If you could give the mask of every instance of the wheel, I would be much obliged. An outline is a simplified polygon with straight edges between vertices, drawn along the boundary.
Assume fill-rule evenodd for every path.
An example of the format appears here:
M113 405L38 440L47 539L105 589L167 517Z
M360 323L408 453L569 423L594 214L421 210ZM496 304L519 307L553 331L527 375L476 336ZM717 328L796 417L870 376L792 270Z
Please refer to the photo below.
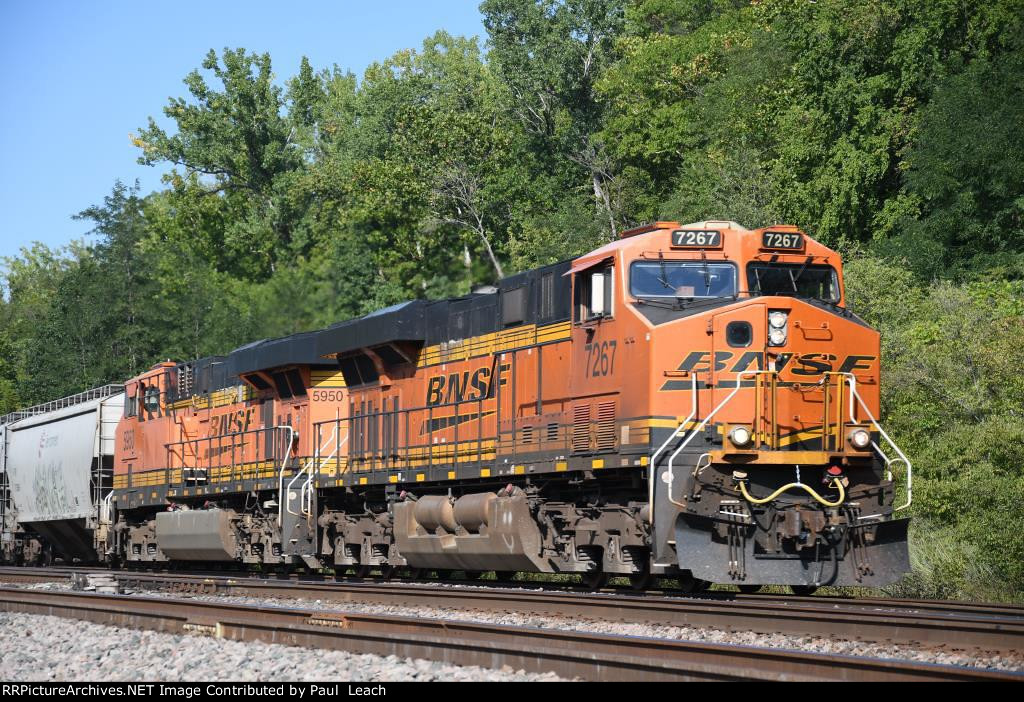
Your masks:
M470 580L474 581L480 579L482 575L482 571L464 571L464 576L466 580Z
M508 582L514 580L516 575L516 571L495 571L495 575L496 581L503 582Z
M741 584L737 586L740 592L744 594L753 594L758 592L762 589L762 585L748 584Z
M355 577L360 579L364 579L368 577L371 570L371 566L367 565L357 565L354 570Z
M391 565L385 565L380 568L381 578L384 580L389 580L394 576L396 571L396 567Z
M636 591L642 591L648 589L653 581L653 576L648 572L629 574L630 588Z
M609 577L606 573L599 571L592 571L582 575L581 579L584 586L590 589L596 590L602 588L607 584Z
M793 594L799 596L808 596L814 593L819 587L812 585L791 585L790 588Z
M407 571L407 575L409 579L414 580L419 580L423 578L424 572L423 568L408 568Z

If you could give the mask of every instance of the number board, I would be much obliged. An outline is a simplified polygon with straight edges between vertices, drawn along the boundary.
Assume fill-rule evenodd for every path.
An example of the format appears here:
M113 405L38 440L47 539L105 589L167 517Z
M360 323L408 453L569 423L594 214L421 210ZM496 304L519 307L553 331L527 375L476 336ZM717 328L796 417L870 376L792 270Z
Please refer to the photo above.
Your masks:
M692 230L677 230L672 232L672 246L676 248L717 248L722 246L722 233L718 231Z
M802 249L804 244L804 236L800 233L790 232L765 231L762 235L762 248L796 250Z

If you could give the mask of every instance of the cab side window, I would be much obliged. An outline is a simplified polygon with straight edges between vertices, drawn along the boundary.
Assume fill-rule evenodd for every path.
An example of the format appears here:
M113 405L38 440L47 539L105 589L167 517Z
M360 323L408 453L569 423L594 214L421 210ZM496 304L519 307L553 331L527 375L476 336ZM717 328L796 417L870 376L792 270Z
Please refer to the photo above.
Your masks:
M613 266L609 265L580 272L576 277L576 322L583 322L613 316L614 297L613 292Z
M143 396L143 408L149 413L153 413L159 410L160 391L159 387L155 386L149 386L145 388Z

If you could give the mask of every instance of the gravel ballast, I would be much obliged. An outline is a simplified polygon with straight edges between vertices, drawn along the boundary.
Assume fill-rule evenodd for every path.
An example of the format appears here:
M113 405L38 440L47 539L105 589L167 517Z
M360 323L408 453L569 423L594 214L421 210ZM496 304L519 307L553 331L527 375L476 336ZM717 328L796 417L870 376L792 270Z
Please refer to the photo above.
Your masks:
M0 612L0 678L6 681L61 682L98 681L150 681L167 682L200 681L222 682L347 681L370 682L428 681L480 681L513 682L558 681L557 675L451 665L423 660L350 653L343 651L317 650L273 644L219 640L196 635L181 635L101 625L57 617Z
M167 595L163 593L140 591L139 596L159 596L272 607L300 608L343 613L386 615L479 622L549 629L660 638L675 640L751 646L912 661L1011 671L1024 671L1024 654L1009 655L1002 652L989 653L959 650L952 646L948 648L921 648L903 644L866 642L835 639L811 635L771 634L710 628L633 623L510 612L492 612L439 607L403 606L364 603L356 604L304 599L267 598L227 595Z
M513 611L501 612L462 610L446 607L406 606L362 603L358 604L295 598L275 598L229 595L198 595L172 594L155 591L138 591L135 595L273 607L299 608L342 613L386 615L489 623L552 629L750 646L942 664L1005 671L1024 671L1024 652L986 652L958 649L953 641L948 647L935 648L885 642L869 642L837 639L811 635L771 634L710 628L631 623L578 618L527 614ZM39 583L28 587L35 589L71 589L67 583Z

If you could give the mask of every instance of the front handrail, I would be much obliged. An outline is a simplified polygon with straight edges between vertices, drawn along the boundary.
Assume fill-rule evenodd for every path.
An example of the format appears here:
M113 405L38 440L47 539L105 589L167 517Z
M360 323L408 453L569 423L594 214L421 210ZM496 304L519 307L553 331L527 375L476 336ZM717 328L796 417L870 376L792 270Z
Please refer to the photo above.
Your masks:
M690 442L724 406L728 404L741 388L741 382L744 377L754 378L760 374L775 373L771 370L756 370L754 371L743 371L736 374L736 386L699 424L690 431L684 440L669 457L667 475L668 499L674 505L685 508L686 505L673 499L674 468L673 464L675 459Z
M905 504L893 509L896 513L912 505L912 462L883 428L870 410L857 389L856 377L851 373L825 373L817 385L829 386L828 376L840 376L849 388L848 402L849 419L852 424L858 423L857 410L858 405L873 427L895 454L896 458L890 458L878 443L872 439L871 445L885 463L891 477L895 465L901 463L906 467L907 499ZM735 387L717 406L692 429L686 430L685 437L669 457L666 481L669 501L680 508L687 506L673 498L675 460L697 434L705 428L710 420L733 399L742 387L742 379L775 373L770 370L754 370L737 373ZM656 461L669 445L693 420L697 414L698 396L696 374L691 381L691 412L651 456L649 471L649 500L650 524L654 522L654 483L657 473Z
M843 376L850 388L849 412L851 423L857 423L854 398L858 403L873 426L897 455L897 458L891 459L884 453L878 443L872 440L872 446L886 463L887 470L891 473L893 464L902 463L906 466L907 499L906 503L894 509L894 512L908 508L912 503L912 464L909 459L885 431L862 399L856 388L856 377L851 373L836 373L835 375Z

